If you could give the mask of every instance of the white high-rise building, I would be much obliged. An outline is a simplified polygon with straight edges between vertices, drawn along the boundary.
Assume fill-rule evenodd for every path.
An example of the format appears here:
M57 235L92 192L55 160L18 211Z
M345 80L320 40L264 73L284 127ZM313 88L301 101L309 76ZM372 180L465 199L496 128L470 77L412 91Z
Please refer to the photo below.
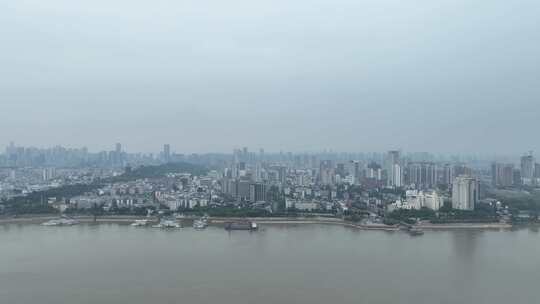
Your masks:
M399 164L394 164L393 167L393 171L392 186L397 187L402 187L402 174L401 165Z
M455 178L453 183L452 192L452 208L462 210L474 210L476 205L478 201L479 189L478 180L472 176L462 175Z
M360 163L357 161L352 161L353 166L352 167L351 174L353 177L353 183L355 184L359 184L360 182Z
M442 207L444 203L444 199L438 192L434 191L429 191L407 190L406 193L406 202L410 205L415 209L427 208L432 210L437 211Z

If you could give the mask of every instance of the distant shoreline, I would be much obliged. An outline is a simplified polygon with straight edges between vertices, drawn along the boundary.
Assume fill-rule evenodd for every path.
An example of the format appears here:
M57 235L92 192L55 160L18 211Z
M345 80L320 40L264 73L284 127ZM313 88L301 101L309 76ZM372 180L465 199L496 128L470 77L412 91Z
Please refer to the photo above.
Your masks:
M225 222L247 220L254 221L261 225L303 225L310 224L337 225L362 230L399 231L399 227L380 224L363 225L334 218L281 218L277 217L259 218L240 218L212 217L210 220L211 224L218 225L224 224ZM463 230L467 229L480 230L506 230L516 228L512 225L503 223L466 223L436 224L424 223L414 226L426 230ZM96 222L92 216L74 216L73 218L82 223L94 223L103 224L107 223L126 224L133 222L134 220L144 218L140 216L105 216L97 217ZM58 218L58 216L48 215L41 216L38 215L34 216L26 216L15 218L11 217L0 217L0 224L39 224L52 219ZM157 222L157 217L150 217L149 221ZM187 221L191 221L191 218L186 218Z

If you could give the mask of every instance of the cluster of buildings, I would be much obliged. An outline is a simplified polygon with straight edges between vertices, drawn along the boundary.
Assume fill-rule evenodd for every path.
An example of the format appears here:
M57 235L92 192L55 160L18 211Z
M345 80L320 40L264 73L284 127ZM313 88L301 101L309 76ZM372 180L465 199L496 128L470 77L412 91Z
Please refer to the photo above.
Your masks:
M397 209L414 209L419 210L423 208L427 208L436 211L443 207L444 203L444 197L436 191L410 190L406 190L405 200L398 200L394 203L388 205L388 211L393 211Z
M493 162L491 166L491 181L493 186L505 188L511 187L528 186L540 186L540 164L536 162L532 152L531 152L521 157L519 167L512 163Z
M9 199L20 196L24 196L32 192L42 191L66 185L87 184L97 179L110 177L117 173L113 170L97 168L67 168L45 167L0 167L0 201Z
M42 148L17 146L12 141L6 148L4 153L0 155L0 167L88 167L111 168L122 168L128 165L134 166L143 165L185 161L190 162L205 162L209 158L196 154L184 155L171 152L171 148L170 144L164 144L161 152L157 153L129 153L124 150L121 143L116 143L112 149L108 151L90 152L87 147L77 148L68 148L60 146L56 146L51 148Z
M386 153L336 153L329 151L318 153L267 153L262 149L253 153L247 148L235 149L232 154L194 154L186 155L173 152L169 144L163 145L161 152L156 154L126 153L119 142L111 151L91 153L85 148L73 149L58 147L44 149L17 147L12 142L0 156L0 198L7 198L72 183L89 183L97 178L103 178L119 174L125 166L151 165L172 162L188 162L215 168L204 176L176 175L165 178L148 179L110 185L96 192L75 197L65 204L79 208L87 208L98 205L108 208L130 208L152 205L166 206L171 209L190 209L222 204L242 207L251 206L261 207L274 211L293 210L325 212L339 210L343 211L355 206L387 207L388 210L428 208L437 211L449 202L454 209L474 210L479 201L486 186L502 188L540 185L540 165L536 163L532 153L522 156L518 166L511 162L482 162L476 159L436 156L426 153L411 153L403 155L401 151L393 150ZM401 195L391 192L392 189L402 191Z
M205 179L185 173L186 174L170 174L164 177L149 179L140 179L135 181L114 183L94 191L77 196L64 201L56 207L64 209L89 209L97 206L107 211L120 210L118 209L151 208L157 209L165 207L171 210L190 209L209 206L213 198L217 200L218 196L214 194L214 189L212 184L205 184Z
M250 153L245 148L234 151L232 160L225 164L220 182L224 194L236 202L258 203L274 199L276 190L278 194L285 196L285 209L295 209L303 211L325 211L338 209L345 210L355 202L370 204L371 199L381 200L380 195L364 197L360 196L352 197L349 191L343 191L352 187L367 192L385 189L402 189L407 190L404 197L399 197L394 201L386 199L390 211L398 208L411 209L427 208L438 211L444 204L445 200L452 200L452 207L465 210L473 210L479 199L479 181L472 169L461 163L440 162L403 158L400 151L389 151L384 157L371 157L355 160L338 157L323 159L324 155L313 155L291 156L285 161L269 161L262 156L262 152L258 155ZM374 205L381 206L380 201Z

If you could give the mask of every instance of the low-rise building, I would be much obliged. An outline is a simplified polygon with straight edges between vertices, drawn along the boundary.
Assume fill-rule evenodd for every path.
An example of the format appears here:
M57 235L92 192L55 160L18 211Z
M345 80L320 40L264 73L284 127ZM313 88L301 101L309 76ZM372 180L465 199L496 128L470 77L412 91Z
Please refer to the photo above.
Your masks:
M302 211L311 211L320 209L320 205L319 203L314 201L304 200L286 199L286 208L289 209L294 209Z

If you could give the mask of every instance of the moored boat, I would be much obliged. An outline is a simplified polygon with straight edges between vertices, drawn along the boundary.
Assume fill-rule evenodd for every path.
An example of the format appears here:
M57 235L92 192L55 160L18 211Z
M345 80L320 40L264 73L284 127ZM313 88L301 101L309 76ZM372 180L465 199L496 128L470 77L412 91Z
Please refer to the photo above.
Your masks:
M200 230L204 229L208 227L208 222L204 219L198 219L200 220L195 220L193 223L193 228Z
M143 227L148 225L148 220L144 219L140 220L135 220L131 225L131 226L136 227Z
M412 236L419 236L424 234L424 231L422 229L413 227L409 229L408 228L408 233Z
M154 228L182 228L182 225L175 220L168 220L162 219L159 224L152 226Z
M70 226L75 225L79 223L77 220L66 217L61 217L63 218L49 220L49 221L42 223L42 226Z
M251 231L258 230L258 226L257 223L249 221L240 221L238 222L229 222L225 223L225 229L228 230L249 230Z

